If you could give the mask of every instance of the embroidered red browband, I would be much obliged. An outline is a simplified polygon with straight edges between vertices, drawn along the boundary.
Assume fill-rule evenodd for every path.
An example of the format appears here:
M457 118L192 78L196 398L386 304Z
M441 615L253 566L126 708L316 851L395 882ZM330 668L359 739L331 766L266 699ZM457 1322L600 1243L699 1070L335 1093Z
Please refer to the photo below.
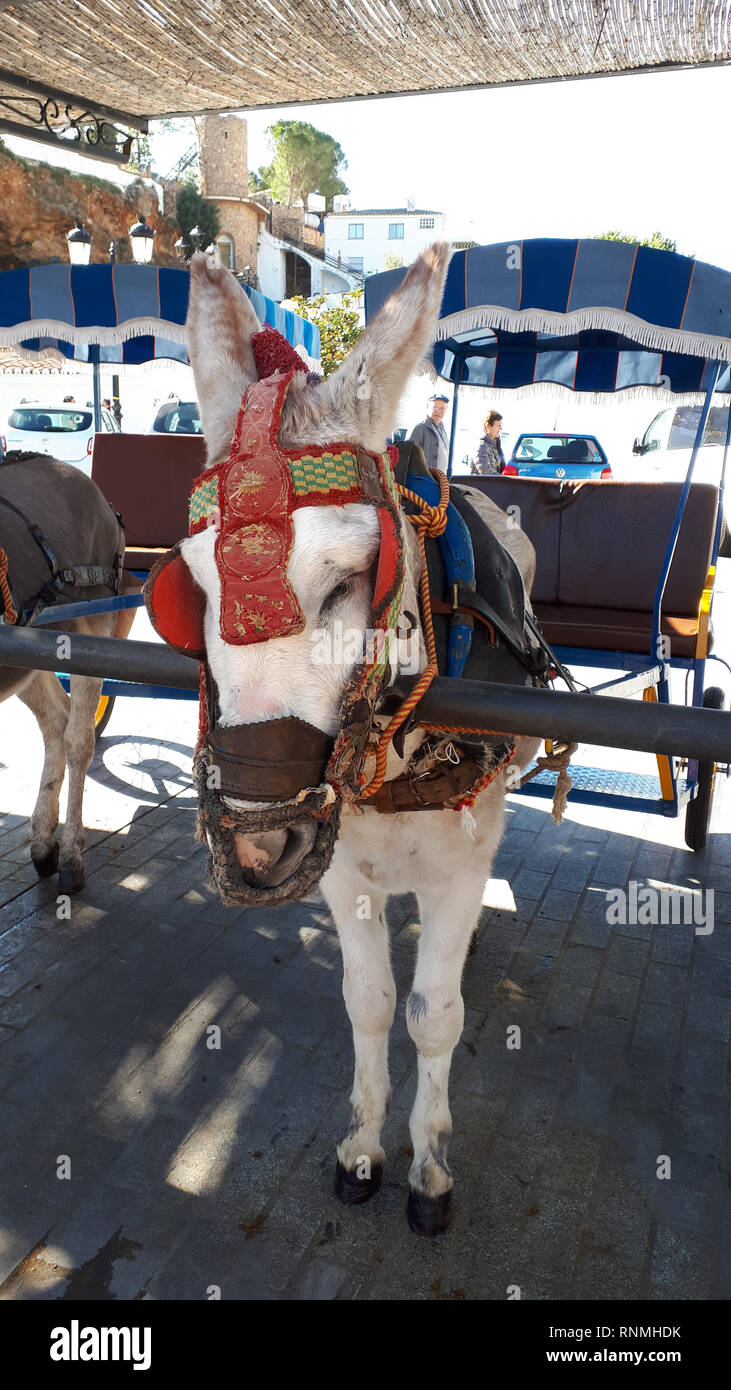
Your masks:
M220 632L224 642L235 645L255 643L301 631L305 625L301 607L286 575L293 535L293 511L304 506L368 502L378 507L381 530L381 548L373 602L375 625L391 626L389 610L402 585L397 523L398 497L389 453L371 454L347 443L285 451L278 442L282 405L298 366L253 383L244 394L228 459L205 471L193 484L189 507L189 534L214 526L216 530L215 555L221 582ZM151 586L150 615L159 633L174 646L198 656L203 648L201 596L194 602L182 557L174 553L156 569Z

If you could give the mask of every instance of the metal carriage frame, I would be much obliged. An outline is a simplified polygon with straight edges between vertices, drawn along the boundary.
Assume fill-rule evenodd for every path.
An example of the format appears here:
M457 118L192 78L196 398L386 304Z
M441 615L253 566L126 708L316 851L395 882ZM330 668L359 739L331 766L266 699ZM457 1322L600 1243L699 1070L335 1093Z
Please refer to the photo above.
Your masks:
M731 405L728 411L718 487L718 504L708 576L700 598L699 651L693 658L665 655L661 624L665 593L713 398L719 390L731 402L731 274L670 252L608 242L518 242L466 249L453 259L432 351L432 373L453 383L448 476L453 470L460 392L472 384L529 393L531 386L606 397L617 393L622 370L627 392L701 404L693 447L655 590L648 655L625 651L555 645L556 654L564 668L609 670L620 673L589 688L592 694L615 698L641 694L644 700L670 706L670 672L683 670L692 677L691 708L718 707L719 691L705 689L707 661L714 660L731 670L726 660L707 650L724 516L725 489L731 433ZM620 790L609 788L603 770L574 768L572 799L590 804L677 816L686 810L686 841L695 850L705 845L716 767L695 758L657 753L658 779L626 775ZM371 317L406 272L392 270L366 282L366 318ZM557 774L545 770L525 783L521 794L552 798ZM701 823L692 808L709 777L712 785ZM663 302L663 277L674 291L680 289L677 312ZM657 323L640 319L637 310L654 302L660 310ZM512 257L520 271L520 285L503 271ZM703 285L692 301L693 283ZM690 306L692 328L684 327ZM525 268L531 288L524 293Z

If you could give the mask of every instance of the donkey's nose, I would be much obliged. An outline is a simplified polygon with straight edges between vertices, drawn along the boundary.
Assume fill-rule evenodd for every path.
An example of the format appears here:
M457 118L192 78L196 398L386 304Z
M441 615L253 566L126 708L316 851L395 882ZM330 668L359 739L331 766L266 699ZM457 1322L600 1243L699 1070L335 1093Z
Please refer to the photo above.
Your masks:
M265 886L276 886L292 875L313 846L316 833L316 825L308 821L277 830L246 835L240 831L235 832L236 853L246 878L253 883Z

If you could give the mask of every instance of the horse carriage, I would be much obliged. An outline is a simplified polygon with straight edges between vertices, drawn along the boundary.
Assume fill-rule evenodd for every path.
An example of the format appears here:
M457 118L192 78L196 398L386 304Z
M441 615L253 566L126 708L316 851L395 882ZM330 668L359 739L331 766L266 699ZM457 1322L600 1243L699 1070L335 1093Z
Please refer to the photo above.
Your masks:
M384 1156L380 1138L389 1094L387 1041L397 999L389 961L385 908L388 895L413 886L422 916L407 1024L418 1053L418 1088L410 1123L413 1158L408 1207L411 1228L431 1236L446 1228L453 1182L446 1157L450 1060L464 1020L459 981L504 821L505 795L529 766L541 735L697 759L681 787L675 765L672 807L698 799L727 747L729 716L717 710L673 707L668 689L674 663L694 672L695 703L702 702L712 583L704 584L698 613L688 612L700 563L706 577L719 551L718 490L691 490L692 470L679 492L634 514L638 493L625 493L624 511L611 513L611 526L637 524L634 544L674 514L650 626L640 598L626 612L586 592L571 596L562 585L585 533L592 547L583 574L615 543L606 536L605 483L495 497L425 470L417 450L382 450L409 375L431 346L438 371L451 353L463 384L476 368L459 335L475 328L466 305L451 310L454 293L467 293L473 265L446 245L429 247L406 273L369 287L367 330L334 376L315 382L292 342L295 319L275 334L229 273L196 258L186 328L205 434L208 468L194 436L171 440L164 461L159 440L97 436L92 473L111 501L125 503L128 525L126 568L138 583L145 572L147 611L168 648L102 636L78 634L60 656L55 636L32 628L72 620L120 622L120 611L140 601L117 593L81 610L48 603L30 628L0 624L0 664L93 677L102 696L128 692L100 675L136 682L141 694L187 693L199 685L201 722L194 766L198 792L197 834L210 850L210 870L224 904L262 907L297 901L319 884L337 925L344 959L344 1000L353 1026L356 1071L347 1136L337 1145L336 1192L345 1203L361 1204L380 1188ZM681 330L660 329L661 348L654 354L632 315L622 322L664 367L701 338L713 360L691 363L706 386L705 423L713 386L728 388L729 336L706 335L691 288L686 288L687 340ZM548 310L540 305L548 276L518 276L517 303L503 314L511 334L518 316L517 356L535 361L537 334L556 331L555 294ZM598 694L578 693L563 660L584 653L632 670ZM477 363L494 358L502 311L481 304ZM711 286L716 330L731 319L731 302ZM625 341L617 326L591 332L611 335L615 384ZM583 337L599 311L571 308L572 330ZM348 639L315 659L315 633ZM52 849L38 845L39 873L53 873ZM449 920L444 917L444 864L451 866ZM683 568L693 556L692 579L671 569L679 545ZM639 704L616 697L639 689L658 695ZM567 520L577 500L584 509L577 536ZM195 474L187 522L177 514ZM588 296L586 278L575 266L570 282ZM495 261L495 248L477 248L476 263ZM570 684L568 694L547 687L557 674ZM583 341L573 345L575 377L583 360ZM610 609L600 640L596 634L604 608ZM703 291L706 267L693 267Z
M609 241L527 241L471 248L453 255L432 354L432 370L454 387L450 445L450 475L461 391L469 387L526 394L563 391L590 403L637 396L701 406L686 481L536 480L503 475L454 477L455 482L478 488L517 520L536 548L537 566L532 592L533 609L563 669L578 673L587 670L620 673L589 688L602 696L632 696L669 706L673 671L691 683L690 705L717 710L724 708L724 690L706 681L708 661L731 667L713 648L712 614L717 563L724 525L724 492L731 427L731 274L675 253ZM571 798L575 801L675 816L685 813L685 843L697 852L706 845L718 762L657 753L657 777L573 765ZM714 394L726 402L725 438L715 483L694 481L697 459ZM366 317L372 317L405 273L396 269L366 280ZM523 788L527 795L553 796L557 773L537 767Z

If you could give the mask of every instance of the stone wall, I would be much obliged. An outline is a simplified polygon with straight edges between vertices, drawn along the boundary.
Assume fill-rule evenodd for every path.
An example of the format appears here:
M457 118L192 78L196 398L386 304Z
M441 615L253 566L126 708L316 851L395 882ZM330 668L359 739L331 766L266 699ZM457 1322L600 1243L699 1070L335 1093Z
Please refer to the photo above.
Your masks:
M239 117L208 114L199 119L198 126L200 149L201 195L213 200L221 196L247 198L248 192L247 122Z
M118 261L132 261L129 228L142 212L155 230L154 261L157 265L178 266L178 262L173 248L179 232L173 220L159 215L155 190L140 183L131 184L125 190L100 178L74 174L66 170L34 161L16 158L0 144L0 271L49 262L55 258L68 263L67 233L79 218L92 237L91 262L107 262L110 240L115 240Z
M324 247L324 236L315 229L304 222L304 209L300 207L291 207L281 204L274 204L272 208L272 234L285 240L292 240L311 247L316 251L322 251Z
M220 234L231 237L234 247L234 262L233 269L238 272L249 266L252 272L256 273L258 254L258 233L260 218L253 204L245 201L228 201L211 197L207 199L217 207L220 220Z

